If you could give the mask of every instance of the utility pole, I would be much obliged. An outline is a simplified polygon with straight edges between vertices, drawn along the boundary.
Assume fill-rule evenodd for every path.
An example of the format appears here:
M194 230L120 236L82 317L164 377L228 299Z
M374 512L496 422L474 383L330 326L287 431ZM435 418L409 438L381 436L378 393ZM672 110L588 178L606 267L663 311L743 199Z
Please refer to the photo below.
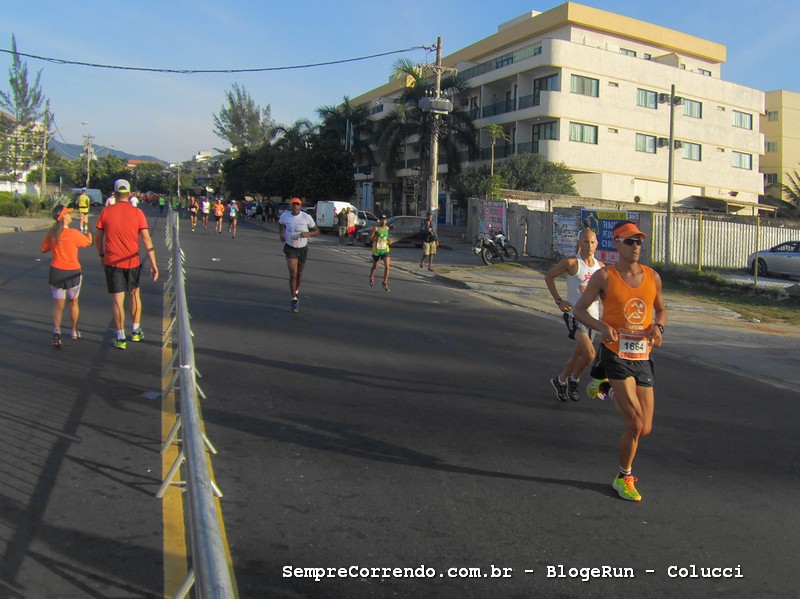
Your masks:
M49 118L49 100L47 100L46 105L45 113L44 115L42 160L41 169L41 181L39 198L40 202L44 202L46 181L46 160L48 140Z
M668 166L667 212L666 216L665 239L665 267L669 268L671 265L671 244L673 200L674 172L674 109L676 104L675 85L671 85L669 102L670 106L669 139Z
M89 188L90 178L90 161L93 153L92 146L92 142L94 138L91 134L84 135L85 141L86 165L86 170L87 168L85 187Z
M441 115L450 113L454 104L449 100L441 97L441 77L443 72L456 70L452 68L446 68L442 66L442 37L437 37L437 57L435 65L431 65L435 74L435 85L433 97L422 98L419 103L421 109L425 112L429 112L433 114L430 166L430 173L427 204L427 211L434 215L433 223L438 223L438 132Z

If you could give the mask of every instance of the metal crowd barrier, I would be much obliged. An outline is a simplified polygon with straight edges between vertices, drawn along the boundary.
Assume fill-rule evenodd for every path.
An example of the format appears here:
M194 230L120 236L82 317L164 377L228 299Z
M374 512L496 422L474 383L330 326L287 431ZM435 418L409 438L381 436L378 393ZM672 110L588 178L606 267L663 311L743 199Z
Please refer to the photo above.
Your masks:
M179 411L175 424L162 445L162 456L172 443L178 443L180 451L156 495L160 500L171 484L184 485L184 508L188 516L189 544L191 555L191 566L187 576L174 596L179 599L186 597L194 585L197 597L204 599L235 599L235 586L228 565L222 531L217 515L214 496L223 496L211 476L206 450L217 453L202 430L198 396L206 398L197 382L197 373L185 288L184 256L179 243L179 215L169 209L166 230L166 243L170 253L169 276L165 291L170 299L171 320L164 335L164 347L177 340L177 350L163 372L163 377L173 370L171 381L164 393L179 392ZM172 483L182 466L184 473L184 482ZM176 436L181 428L181 439Z

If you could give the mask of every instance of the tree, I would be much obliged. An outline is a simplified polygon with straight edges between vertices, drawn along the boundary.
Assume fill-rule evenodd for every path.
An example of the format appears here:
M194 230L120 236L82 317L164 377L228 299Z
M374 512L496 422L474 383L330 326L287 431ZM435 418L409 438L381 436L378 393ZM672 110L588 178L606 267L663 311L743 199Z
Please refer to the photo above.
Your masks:
M279 124L274 126L271 131L271 136L276 139L274 143L275 147L281 150L292 152L298 152L303 149L307 148L312 136L317 130L317 126L307 119L300 119L289 125Z
M435 84L423 68L405 59L400 59L395 63L393 78L405 80L407 86L394 102L396 110L377 122L375 140L385 158L388 173L393 175L397 163L401 160L407 143L414 139L419 139L419 163L425 179L429 176L430 160L430 142L435 121L433 113L423 111L419 106L419 101L434 92ZM438 135L440 152L444 153L448 167L448 181L460 172L466 147L467 154L478 152L477 129L468 113L461 110L455 110L445 115L441 115L438 121ZM441 87L446 93L455 94L468 89L467 81L458 75L451 75L442 79Z
M789 185L782 185L782 190L787 200L794 205L798 213L800 213L800 173L796 170L792 173L786 173L788 179L790 183Z
M225 93L227 104L220 109L219 115L213 115L215 134L230 143L238 152L245 148L255 149L270 141L274 123L271 117L271 110L269 105L262 108L258 107L245 89L237 84L233 84L232 89Z
M510 139L508 135L502 126L498 124L488 124L486 129L490 136L491 150L490 175L493 176L494 174L495 150L495 146L498 139L506 141Z
M370 118L370 110L365 106L352 106L349 97L345 96L342 103L338 106L324 106L317 109L318 114L322 120L319 129L321 135L333 135L338 139L343 147L351 152L357 164L365 163L370 164L375 164L373 152L370 146L374 129L374 124Z
M549 162L539 154L525 153L512 155L497 166L497 172L506 182L509 189L565 195L578 195L571 175L565 164Z
M43 139L42 133L37 122L44 114L42 107L45 99L40 86L41 69L37 74L32 85L28 82L28 73L27 64L21 61L17 49L15 38L12 34L12 65L9 70L9 91L0 91L0 107L9 114L0 113L0 175L11 181L17 181L21 173L29 168L34 163L41 160Z

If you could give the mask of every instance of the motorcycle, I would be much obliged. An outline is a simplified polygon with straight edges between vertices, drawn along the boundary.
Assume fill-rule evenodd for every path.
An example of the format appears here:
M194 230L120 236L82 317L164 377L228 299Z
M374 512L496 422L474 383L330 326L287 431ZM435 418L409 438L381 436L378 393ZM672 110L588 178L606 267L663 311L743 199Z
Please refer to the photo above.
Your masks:
M483 233L476 234L473 250L476 255L480 255L485 264L491 265L499 261L503 262L508 261L517 261L518 257L518 252L516 248L510 244L502 231L492 233L490 230L489 234Z

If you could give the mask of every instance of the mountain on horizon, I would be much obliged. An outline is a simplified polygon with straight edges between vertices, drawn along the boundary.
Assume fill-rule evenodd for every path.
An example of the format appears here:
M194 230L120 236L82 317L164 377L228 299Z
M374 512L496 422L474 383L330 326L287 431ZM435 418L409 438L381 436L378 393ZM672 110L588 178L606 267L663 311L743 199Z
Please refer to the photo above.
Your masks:
M119 150L99 145L93 145L95 156L101 158L110 154L124 160L136 160L153 162L157 162L168 166L169 163L153 156L145 155L135 155ZM83 152L83 145L63 143L55 139L51 139L48 145L49 149L70 160L73 160L81 156Z

